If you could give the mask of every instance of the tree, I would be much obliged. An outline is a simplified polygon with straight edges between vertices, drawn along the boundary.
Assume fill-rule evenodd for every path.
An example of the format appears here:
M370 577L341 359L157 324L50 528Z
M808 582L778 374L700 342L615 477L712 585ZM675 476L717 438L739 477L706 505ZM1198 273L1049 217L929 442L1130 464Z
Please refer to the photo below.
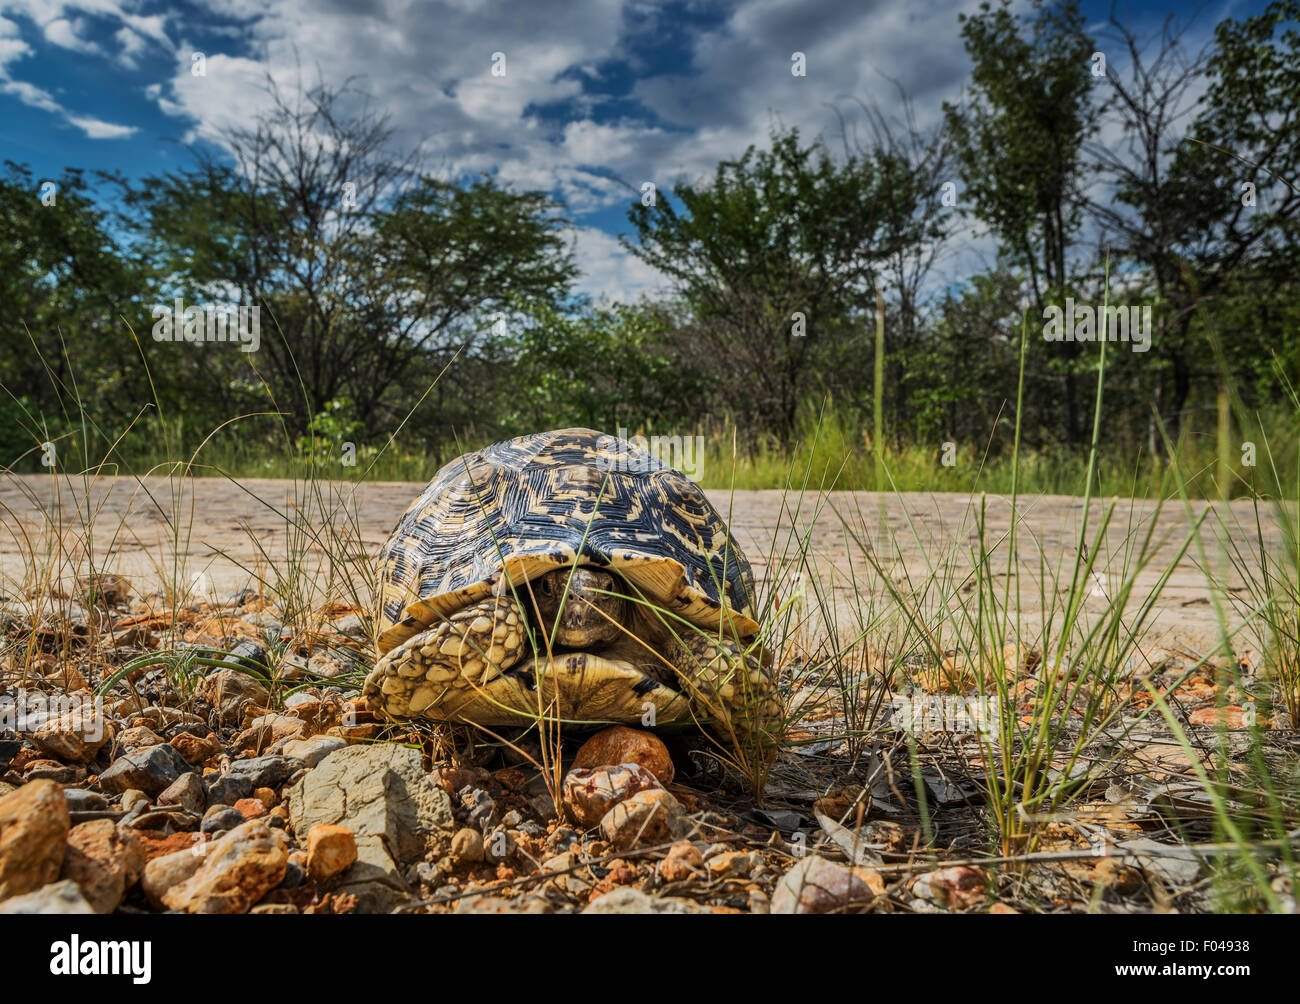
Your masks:
M1032 302L1039 313L1050 300L1064 295L1069 279L1068 250L1082 222L1082 146L1097 120L1088 63L1094 48L1075 0L1051 3L1035 0L1027 26L1012 12L1010 0L1002 0L996 9L985 0L977 14L961 17L963 39L974 64L971 93L965 106L944 105L961 165L962 190L973 205L973 215L997 235L1005 259L1028 274ZM1062 342L1062 384L1066 439L1072 443L1082 442L1083 415L1076 377L1077 342Z
M78 403L87 405L86 430L95 436L97 422L106 426L97 446L112 441L111 427L120 430L152 396L128 324L140 324L137 300L143 280L135 262L118 241L109 218L82 172L71 168L57 179L37 179L27 167L6 161L6 174L0 181L0 294L6 306L0 328L0 409L6 428L0 464L6 464L62 429L81 425Z
M353 88L316 87L288 98L271 84L272 107L248 127L233 128L221 137L232 162L206 157L192 170L149 179L134 195L140 215L138 233L159 278L156 294L163 302L182 294L230 298L264 311L262 347L255 358L209 358L227 377L215 390L228 410L256 395L263 380L295 435L334 401L345 398L371 434L393 429L456 350L488 327L484 314L564 297L574 275L557 206L541 193L514 193L484 179L461 186L419 174L411 160L391 153L392 131Z
M774 134L769 150L751 147L737 160L720 163L710 184L676 184L675 193L685 211L681 215L665 195L633 207L628 217L636 229L637 242L623 241L633 253L671 278L693 318L693 340L717 377L725 402L750 434L774 433L787 441L795 428L797 409L817 387L820 373L833 373L838 352L849 350L855 319L873 303L877 275L902 237L890 232L890 177L871 159L850 157L837 164L821 144L801 146L796 130Z
M1146 424L1146 449L1156 459L1164 454L1156 414L1161 414L1175 433L1188 386L1190 369L1186 347L1191 308L1178 293L1183 283L1178 247L1184 228L1182 200L1176 197L1181 181L1172 170L1173 155L1194 109L1194 91L1203 78L1211 47L1189 50L1185 39L1196 18L1183 21L1172 15L1165 20L1158 35L1143 37L1113 13L1109 30L1102 38L1126 54L1125 73L1116 72L1114 59L1108 66L1107 76L1111 91L1103 107L1103 115L1112 116L1122 130L1118 144L1089 143L1088 151L1100 168L1102 187L1089 201L1089 209L1100 228L1100 239L1111 248L1116 273L1131 262L1138 271L1129 278L1130 293L1150 293L1156 298L1154 350L1144 361L1142 379L1131 391L1142 410L1155 406ZM1172 396L1165 373L1173 373Z
M895 83L902 113L901 121L891 120L876 106L857 101L867 133L867 139L850 138L850 120L840 115L846 154L874 160L884 180L883 187L894 195L884 204L886 243L891 249L882 266L881 275L886 307L887 354L885 383L888 388L894 438L899 440L911 421L910 404L913 395L926 392L933 376L919 361L924 331L923 300L930 299L929 276L947 246L959 214L948 197L953 156L952 138L943 124L927 130L919 127L911 100L901 86ZM866 369L854 373L853 389L866 390L870 383ZM858 401L865 413L867 402Z

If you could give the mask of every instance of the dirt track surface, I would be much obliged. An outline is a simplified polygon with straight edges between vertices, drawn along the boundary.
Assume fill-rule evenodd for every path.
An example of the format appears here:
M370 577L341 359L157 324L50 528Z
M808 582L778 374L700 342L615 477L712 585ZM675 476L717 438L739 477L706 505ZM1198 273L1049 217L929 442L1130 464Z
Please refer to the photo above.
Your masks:
M86 552L94 553L96 568L128 575L144 592L164 581L199 582L220 593L253 584L262 549L272 562L283 562L294 538L284 512L304 512L316 526L327 513L356 540L360 552L372 557L422 485L410 483L318 484L309 497L292 481L252 479L236 483L222 479L102 478L88 484L78 477L10 476L0 483L0 591L12 595L24 589L48 562L53 540L66 556L58 576L65 583L86 567ZM887 574L897 583L919 582L946 557L959 578L971 569L980 500L957 494L910 493L899 496L841 492L803 498L794 525L806 536L813 573L832 588L838 606L853 603L855 592L882 595L885 588L865 550L876 546ZM1155 518L1154 558L1139 576L1135 596L1143 598L1186 541L1190 519L1180 503L1168 503L1158 512L1155 502L1120 500L1097 558L1099 574L1089 588L1088 610L1101 611L1122 578L1127 549L1136 548ZM1021 614L1032 624L1041 615L1040 558L1066 589L1077 548L1084 500L1064 495L1020 499ZM791 540L792 514L800 500L779 491L722 491L708 492L748 556L761 583L776 572L781 582L794 573L787 559L797 557L798 545ZM1156 605L1155 636L1195 647L1209 644L1214 635L1214 606L1195 544L1178 564ZM991 568L1004 574L1011 515L1010 500L990 495L985 501L985 541L998 547ZM1255 515L1245 500L1205 522L1235 526L1232 536L1238 548L1253 549ZM1226 569L1229 588L1239 585L1211 532L1201 533L1212 567ZM1093 501L1089 521L1089 547L1110 501ZM1282 536L1269 518L1264 546L1275 550Z

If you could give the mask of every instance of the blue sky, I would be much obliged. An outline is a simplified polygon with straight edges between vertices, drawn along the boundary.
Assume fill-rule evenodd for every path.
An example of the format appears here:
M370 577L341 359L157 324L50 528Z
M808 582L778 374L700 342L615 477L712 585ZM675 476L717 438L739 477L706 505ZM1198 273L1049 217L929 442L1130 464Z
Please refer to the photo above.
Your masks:
M187 166L193 145L213 141L223 126L248 123L266 100L261 88L268 74L285 87L322 78L335 86L352 76L390 116L405 143L419 143L434 169L455 174L491 171L512 185L551 191L568 203L576 225L573 238L586 292L627 298L657 285L659 277L617 247L634 189L647 179L668 188L676 178L707 174L718 161L765 139L774 122L833 140L839 131L835 110L857 99L895 108L894 79L910 93L923 124L938 115L941 101L958 97L969 67L960 42L958 14L978 7L972 0L757 0L729 3L576 0L492 3L465 0L217 0L207 3L156 3L149 0L0 0L0 157L29 164L40 176L57 175L66 166L120 171L134 177ZM1264 0L1206 4L1193 35L1204 39L1218 19L1261 10ZM1167 12L1188 13L1188 5L1162 0L1126 8L1135 24L1155 27ZM1087 2L1084 11L1099 31L1110 14L1110 2ZM807 77L792 77L789 58L795 49L807 54ZM506 55L506 77L490 75L493 52ZM204 53L206 75L190 73L194 52Z

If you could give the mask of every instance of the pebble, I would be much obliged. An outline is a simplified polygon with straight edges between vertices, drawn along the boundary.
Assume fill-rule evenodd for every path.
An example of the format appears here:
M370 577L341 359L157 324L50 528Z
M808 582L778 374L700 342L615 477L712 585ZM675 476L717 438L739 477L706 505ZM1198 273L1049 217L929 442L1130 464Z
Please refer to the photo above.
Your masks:
M454 834L451 843L451 853L456 864L480 863L484 858L484 844L482 835L478 830L466 827L459 830Z
M968 866L955 866L928 873L917 878L912 887L913 895L930 903L955 909L963 909L983 904L986 899L987 880L982 870Z
M817 856L809 856L795 862L779 880L771 900L770 912L774 914L819 914L860 909L884 891L883 880L875 873L862 868L852 869Z
M682 835L688 826L679 803L673 795L660 788L639 791L612 807L600 821L601 836L616 850L625 850L635 847L663 843Z
M190 732L182 732L170 738L169 743L175 748L187 762L195 766L199 766L215 755L221 752L222 747L220 742L215 736L205 737L200 737Z
M267 807L259 799L253 798L239 799L235 804L234 807L245 820L257 818L268 815Z
M648 770L665 786L672 782L675 771L668 749L659 737L650 732L625 726L611 726L591 736L576 753L571 768L587 768L630 763L639 765Z
M233 829L242 824L245 820L241 813L234 807L220 804L211 805L203 816L200 828L201 832L210 834Z
M107 722L102 714L92 707L84 708L79 707L47 723L32 734L32 741L37 748L49 755L70 762L88 762L94 759L99 750L113 735L112 725Z
M85 789L71 788L64 788L64 795L70 812L84 812L106 810L108 806L108 802L102 795Z
M583 914L602 915L629 914L694 914L703 912L702 908L692 901L680 898L666 897L652 897L637 889L628 887L620 887L596 899L581 911Z
M187 772L178 778L157 797L158 806L177 806L193 813L202 814L207 803L207 795L202 780L194 772Z
M707 874L701 852L692 842L683 840L672 845L664 858L657 864L656 871L663 882L668 883L704 878Z
M150 797L138 789L130 788L122 793L121 802L121 806L124 812L130 812L138 808L147 808L151 803Z
M163 894L162 901L167 907L193 914L244 914L267 893L280 884L286 872L289 858L285 834L272 830L263 820L255 819L242 824L214 844L202 858L198 869L189 877Z
M24 773L24 781L41 780L47 780L63 785L73 785L82 782L86 775L81 768L52 760L37 760L30 763Z
M0 901L34 891L58 878L65 857L70 818L67 802L59 785L49 780L35 780L0 799Z
M243 775L231 773L205 775L202 779L206 793L208 804L218 804L231 805L243 798L251 797L254 785L252 779Z
M754 865L754 860L749 855L749 851L728 851L721 854L715 854L706 861L710 878L730 878L745 877Z
M86 900L76 883L66 880L48 884L35 891L7 899L0 903L0 915L88 915L96 912Z
M303 865L296 861L291 858L287 866L285 875L281 882L279 887L287 889L300 887L307 879L307 874Z
M490 862L497 863L508 861L518 852L518 845L514 833L503 826L498 826L483 837L483 849L484 859Z
M281 749L285 756L303 761L309 768L317 766L326 756L339 749L345 748L347 744L343 739L333 736L320 735L307 738L290 740Z
M275 744L298 740L306 737L308 733L308 724L299 717L276 713L271 713L257 718L242 732L236 738L236 748L253 749L264 749Z
M205 677L196 689L196 695L215 709L223 724L236 726L242 724L244 708L250 705L264 707L270 700L269 692L260 682L248 674L235 669L219 669Z
M468 819L470 824L485 833L497 824L498 819L496 802L483 789L470 789L468 794L463 790L460 795L462 803L468 810Z
M99 785L102 790L110 792L123 792L129 789L137 789L152 797L158 796L183 774L190 771L190 764L171 745L162 744L126 754L115 761L99 778Z
M316 824L307 833L307 872L316 883L323 883L342 873L357 860L357 848L355 836L350 829L334 824Z
M164 909L163 897L166 892L182 883L192 876L203 862L205 844L193 843L188 847L152 858L145 866L141 881L141 887L147 899L155 909Z
M103 819L72 826L67 838L67 849L61 872L62 878L74 881L95 913L109 913L117 908L126 893L138 880L144 867L144 849L134 831L128 827L118 827L112 820Z
M230 766L229 773L234 776L247 778L250 783L249 795L253 788L265 787L278 788L296 771L303 766L302 762L287 756L269 755L260 757L234 761Z
M594 768L575 768L566 774L562 787L562 799L567 814L578 824L585 827L596 825L614 806L640 792L662 788L657 778L648 770L636 764L621 764Z
M131 753L142 749L147 749L162 744L164 739L146 725L141 725L126 729L117 735L114 745L115 750Z
M581 839L577 832L566 826L559 826L546 838L545 845L547 852L553 854L563 853L569 849L571 845L580 843Z
M267 651L261 644L250 640L243 640L231 647L222 661L243 668L260 675L267 675L270 664Z

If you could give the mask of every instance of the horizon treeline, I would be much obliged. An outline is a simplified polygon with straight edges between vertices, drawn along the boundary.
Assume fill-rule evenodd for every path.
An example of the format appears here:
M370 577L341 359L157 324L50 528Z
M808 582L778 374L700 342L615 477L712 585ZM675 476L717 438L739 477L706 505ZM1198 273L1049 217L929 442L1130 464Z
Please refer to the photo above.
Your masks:
M1102 306L1131 325L1108 349L1104 446L1114 457L1161 457L1165 440L1221 434L1225 404L1283 438L1295 436L1294 391L1300 372L1300 0L1196 32L1173 21L1142 35L1117 18L1094 36L1075 3L1037 3L1021 17L1003 0L960 22L972 72L959 102L919 110L900 92L893 115L865 97L842 108L839 135L815 137L784 127L701 178L632 179L624 246L664 277L664 292L626 305L579 297L567 206L548 193L515 190L490 177L450 179L432 174L353 84L271 92L270 109L195 151L187 168L138 179L72 169L48 179L7 160L0 181L0 286L6 305L0 330L0 465L41 470L41 442L68 442L87 457L129 452L125 430L188 453L211 434L252 454L321 449L327 459L346 441L364 457L388 443L438 463L465 447L548 427L581 425L668 435L717 434L746 452L789 450L829 408L841 429L871 429L878 307L884 314L883 428L888 449L1007 453L1019 382L1022 322L1027 334L1021 434L1027 450L1072 457L1090 441Z

